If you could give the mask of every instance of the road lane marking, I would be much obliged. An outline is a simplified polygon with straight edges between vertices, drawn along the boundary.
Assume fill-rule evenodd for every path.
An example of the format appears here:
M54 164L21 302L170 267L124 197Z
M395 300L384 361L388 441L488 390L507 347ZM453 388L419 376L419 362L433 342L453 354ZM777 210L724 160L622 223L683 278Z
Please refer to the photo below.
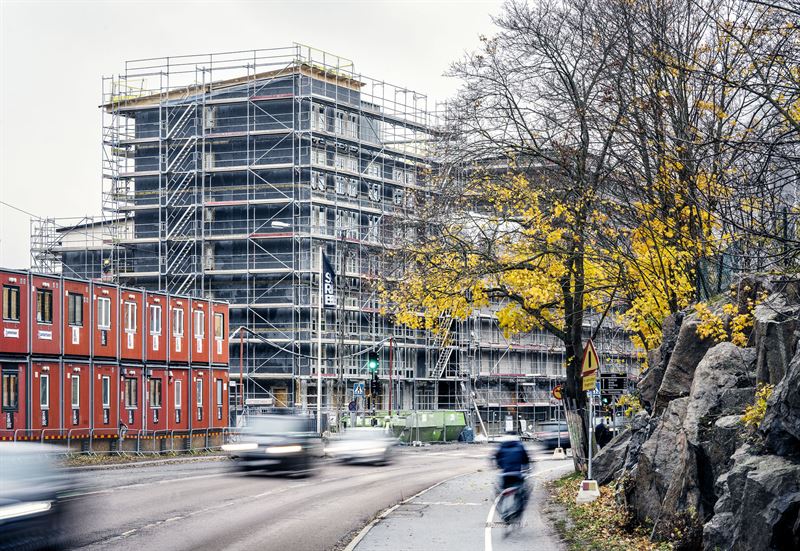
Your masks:
M491 507L487 516L484 534L484 551L492 551L492 535L491 531L494 524L494 517L497 505L502 494L498 494L493 503Z
M353 551L374 526L389 516L393 512L400 507L410 502L429 491L445 483L460 477L474 474L479 471L471 471L459 474L436 483L426 488L414 495L390 507L382 512L361 530L349 544L345 547L344 551Z

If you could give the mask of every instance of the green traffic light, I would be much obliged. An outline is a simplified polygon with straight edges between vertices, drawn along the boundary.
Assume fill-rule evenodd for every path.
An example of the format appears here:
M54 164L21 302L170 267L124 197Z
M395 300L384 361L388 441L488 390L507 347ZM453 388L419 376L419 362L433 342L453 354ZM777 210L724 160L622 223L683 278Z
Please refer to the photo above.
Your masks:
M367 364L369 372L377 372L379 365L379 360L377 352L370 352L368 358Z

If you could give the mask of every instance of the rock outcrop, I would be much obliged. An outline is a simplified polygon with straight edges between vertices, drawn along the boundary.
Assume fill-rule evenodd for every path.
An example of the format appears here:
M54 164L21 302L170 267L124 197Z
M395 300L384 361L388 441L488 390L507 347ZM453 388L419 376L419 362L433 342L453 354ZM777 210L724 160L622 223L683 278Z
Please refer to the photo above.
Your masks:
M751 447L743 446L734 454L734 466L719 478L717 491L721 496L716 505L714 517L703 527L703 549L710 551L739 551L762 550L795 551L800 548L800 461L774 455L757 455Z
M763 303L756 306L754 312L754 325L755 345L758 354L757 361L757 383L777 384L782 380L795 351L800 333L800 305L789 303L786 296L779 294L769 296Z
M695 370L706 353L715 344L712 339L699 339L696 332L701 321L693 314L686 317L681 324L674 349L671 354L654 402L653 413L660 414L672 400L689 395Z
M768 450L778 455L785 456L800 455L800 353L791 360L788 371L781 381L774 389L768 402L766 414L761 424L760 431L764 436Z
M684 313L678 313L667 317L662 325L663 329L662 345L648 352L648 367L637 387L642 403L648 411L652 411L658 391L663 381L664 375L676 345L684 317Z

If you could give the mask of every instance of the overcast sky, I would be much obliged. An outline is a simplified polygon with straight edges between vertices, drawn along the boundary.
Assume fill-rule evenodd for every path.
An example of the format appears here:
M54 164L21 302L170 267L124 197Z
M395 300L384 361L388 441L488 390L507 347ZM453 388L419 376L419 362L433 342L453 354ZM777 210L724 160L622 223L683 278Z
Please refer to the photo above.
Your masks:
M442 75L452 61L478 46L479 34L492 34L490 15L499 13L502 0L419 1L411 0L179 1L68 1L0 1L0 200L42 217L76 217L99 214L101 201L100 157L100 120L101 77L121 72L126 59L288 46L297 41L353 60L357 72L429 95L429 105L453 95L459 83ZM29 267L29 217L0 204L0 267Z

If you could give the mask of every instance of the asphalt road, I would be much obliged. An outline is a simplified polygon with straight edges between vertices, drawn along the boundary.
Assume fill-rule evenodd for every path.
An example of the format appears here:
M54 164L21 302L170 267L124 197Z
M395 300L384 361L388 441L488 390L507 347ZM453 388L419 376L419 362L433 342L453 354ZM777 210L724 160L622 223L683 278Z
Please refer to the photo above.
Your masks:
M205 461L78 472L75 479L83 489L78 505L79 516L75 520L74 549L148 549L315 550L341 549L379 512L442 480L461 474L490 468L488 457L493 447L465 445L402 450L393 464L383 467L341 465L324 462L314 477L302 479L233 473L227 461Z

